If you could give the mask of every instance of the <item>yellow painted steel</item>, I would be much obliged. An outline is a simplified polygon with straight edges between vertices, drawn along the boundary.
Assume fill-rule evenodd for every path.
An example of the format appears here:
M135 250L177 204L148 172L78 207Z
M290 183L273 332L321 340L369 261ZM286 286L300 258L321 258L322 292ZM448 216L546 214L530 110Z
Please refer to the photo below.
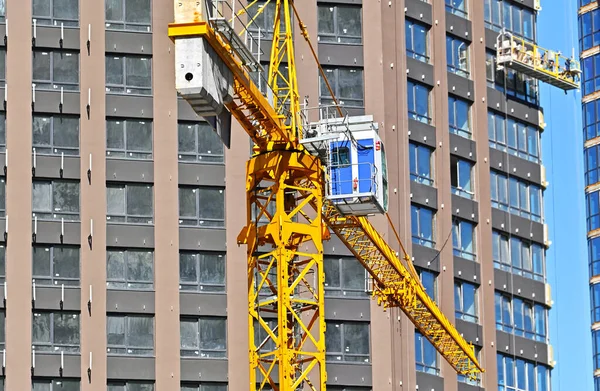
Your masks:
M234 77L234 100L226 106L255 143L255 155L247 164L247 224L238 237L238 242L248 245L248 278L250 390L269 389L291 391L306 389L325 391L326 373L325 369L323 240L329 237L328 225L374 278L374 297L383 308L400 307L419 330L459 373L472 377L483 371L474 354L474 347L466 342L425 292L420 284L366 218L342 216L332 203L324 199L323 184L325 173L318 158L309 154L299 142L301 135L300 108L293 49L290 0L270 0L276 3L274 33L268 81L278 98L272 106L253 82L250 72L225 36L221 35L206 21L169 25L169 35L172 39L201 37L207 41L232 72Z

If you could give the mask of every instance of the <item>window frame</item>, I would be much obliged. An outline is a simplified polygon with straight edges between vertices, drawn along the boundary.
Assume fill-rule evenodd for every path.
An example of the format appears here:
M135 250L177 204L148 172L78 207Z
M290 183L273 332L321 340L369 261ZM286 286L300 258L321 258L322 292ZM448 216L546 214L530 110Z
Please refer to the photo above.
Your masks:
M427 124L432 125L433 123L431 103L431 93L432 89L426 85L409 79L407 82L407 93L408 115L409 119L410 119ZM425 114L420 112L419 101L422 105L423 99L419 95L422 91L426 91L427 95L427 99L425 99L427 106L427 113Z
M535 42L537 39L537 12L526 7L511 2L500 0L484 0L484 15L485 27L498 32L505 28L512 33L519 37L531 42ZM531 16L530 20L531 24L531 35L525 35L526 29L523 14L528 12ZM515 9L520 13L519 20L519 30L515 30L513 25L514 19L512 14ZM504 14L507 10L511 13L508 17Z
M364 68L348 66L331 66L327 67L323 67L323 72L327 75L327 79L334 93L339 105L349 108L358 109L364 109L365 105L365 89ZM343 97L340 91L340 70L346 70L350 73L359 73L360 84L362 88L362 98L351 98ZM319 102L324 105L333 105L333 101L328 90L323 92L323 77L319 72ZM332 77L329 76L328 72L332 72ZM358 83L358 79L354 81Z
M351 45L363 45L363 39L362 35L363 31L362 25L363 27L362 5L348 4L324 3L317 3L317 10L319 17L320 15L319 8L333 8L333 24L334 34L318 31L317 42L328 44ZM340 21L338 18L338 12L340 8L357 9L359 10L360 28L361 32L360 36L349 36L340 34ZM350 38L354 42L341 42L342 38ZM330 37L335 40L323 40L323 37Z
M513 274L545 283L546 279L545 254L545 250L543 245L535 242L512 236L494 229L492 232L492 252L494 267L497 269L509 272ZM519 248L520 267L515 265L513 254L515 249L517 243ZM536 265L536 254L539 250L540 257L539 262L539 269ZM522 258L525 252L531 257L525 263ZM523 245L529 249L526 252L522 250ZM531 265L531 269L524 267L525 264Z
M74 311L56 311L40 310L34 309L32 312L32 329L31 333L32 339L32 346L34 350L40 352L52 354L52 353L57 354L63 352L67 354L78 354L81 349L81 313ZM79 339L79 343L71 344L63 344L55 342L55 330L57 326L56 319L57 314L60 318L67 317L77 317L78 327L78 333L77 338ZM34 324L33 319L37 316L42 316L44 315L48 315L50 319L50 329L48 330L50 342L39 342L34 340ZM46 349L40 349L40 347L44 347Z
M64 221L80 221L81 205L81 189L80 182L75 180L51 179L33 179L32 192L33 193L35 185L46 185L50 184L50 195L49 199L50 205L49 211L37 210L34 205L34 201L32 196L32 217L42 221L55 221L60 219L64 219ZM61 211L57 213L55 206L56 202L55 199L56 191L55 186L62 183L77 184L78 196L77 212L67 212ZM52 217L48 217L47 215L52 215Z
M180 327L183 327L183 323L195 323L197 327L196 344L195 348L186 348L182 346L183 342L183 333L180 333L180 356L185 358L208 359L227 359L228 351L227 340L228 336L227 329L227 317L209 316L180 316ZM202 321L214 321L223 323L221 328L225 333L224 340L224 348L206 348L201 346L207 341L202 341L201 335ZM193 352L197 354L190 355L189 352Z
M54 91L60 91L61 89L65 91L80 91L81 75L81 62L79 51L60 49L36 49L32 50L32 83L35 89L45 91L49 90ZM77 56L77 82L58 82L53 79L56 71L55 66L55 53L61 56ZM49 69L50 78L47 80L35 79L33 72L35 69L35 60L36 56L43 56L48 55L50 60Z
M490 147L510 154L523 159L536 163L540 163L542 158L541 153L541 137L539 128L504 115L488 110L488 134ZM535 140L532 144L529 140ZM525 144L525 149L521 148Z
M121 182L108 182L106 188L109 189L124 189L124 206L125 212L123 215L115 214L108 214L108 192L107 195L107 222L113 224L125 224L148 225L153 225L154 223L155 200L154 199L154 188L153 184L137 183L129 182L125 183ZM128 206L128 192L130 187L142 187L151 188L152 192L152 214L148 216L142 215L131 215L127 212ZM123 221L113 221L111 219L116 217L125 219ZM145 223L140 221L129 221L131 220L141 220L146 218L149 220Z
M228 383L212 382L196 382L182 381L182 382L180 387L181 391L228 391ZM215 388L220 386L220 389ZM205 387L209 387L208 389Z
M346 299L362 299L367 297L368 272L360 264L356 258L347 256L343 257L328 256L324 256L323 263L323 269L327 271L328 267L324 264L329 263L332 268L337 267L338 286L331 285L328 281L332 273L325 272L325 297L329 297L336 298L343 297ZM360 267L363 274L359 276L363 283L362 289L354 288L348 285L345 277L356 275L353 273L347 273L344 266L354 262Z
M462 158L455 155L451 155L451 161L450 165L451 175L451 189L452 193L458 196L472 200L475 199L475 191L474 174L475 164L471 161ZM463 173L465 165L469 170L469 178L467 182L464 182ZM455 181L456 185L453 184Z
M208 293L213 294L226 293L227 285L227 278L226 280L227 270L226 253L220 253L204 251L185 251L181 250L179 253L179 288L180 292L191 293ZM202 258L207 257L213 257L217 257L211 261L218 263L222 263L223 267L223 283L219 284L210 282L202 282L201 280L202 270L201 272ZM182 256L194 256L194 260L196 269L196 277L197 281L195 283L182 281L181 274L183 269L182 264ZM193 287L196 289L182 289L182 287ZM209 287L209 290L204 290L204 287Z
M455 302L455 318L474 323L479 323L479 302L478 304L479 296L479 286L462 280L455 280L454 284ZM472 287L473 297L473 309L472 313L465 309L465 299L466 295L465 290L467 286L470 290Z
M406 49L407 56L416 60L429 64L431 59L430 58L430 42L429 44L430 29L427 25L420 23L408 17L405 20L405 27ZM425 48L424 53L417 51L419 44L417 44L419 35L415 34L415 27L422 28L425 32L425 42L421 43Z
M452 95L448 95L449 124L449 132L464 138L469 139L473 139L472 129L471 106L470 102ZM466 107L466 122L465 120L466 127L459 125L463 121L458 118L461 117L461 105L463 109Z
M334 327L339 327L340 344L342 352L336 352L328 348L326 355L326 361L333 363L349 363L359 365L371 365L371 347L369 342L368 344L368 354L360 353L350 353L343 347L348 345L346 338L346 327L351 325L354 326L366 327L367 336L366 341L370 341L371 332L370 327L370 323L366 322L352 321L328 321L326 324L326 340L327 338L327 330L328 330ZM356 360L349 360L349 358L356 358Z
M107 313L107 320L106 330L107 336L107 355L110 356L122 356L120 357L134 356L146 357L155 355L156 333L156 325L155 316L151 315L132 314L114 313ZM152 319L152 347L150 348L143 346L134 346L130 344L131 334L129 330L129 321L133 318L139 318ZM110 344L108 341L109 336L108 319L122 318L124 322L124 345ZM125 353L115 353L111 352L111 349L116 349L125 350ZM136 349L136 353L131 352Z
M446 34L446 49L447 71L468 79L470 78L470 70L471 66L470 61L470 43L450 34ZM463 45L466 49L462 49Z
M477 225L468 221L454 217L453 220L453 228L452 232L453 240L453 255L471 261L477 262ZM468 251L468 246L464 248L463 235L466 229L470 229L471 235L471 243L472 251Z
M434 186L435 180L434 150L428 146L422 144L409 141L409 157L410 161L409 165L410 175L410 179L415 182L430 186ZM428 154L428 172L419 172L421 167L421 154Z
M180 185L178 190L179 192L179 227L197 227L215 229L226 229L225 220L225 202L226 196L224 187L208 186L194 186ZM202 190L207 191L217 191L222 195L223 205L223 218L217 218L211 217L207 218L201 216L201 211L206 208L202 208L200 194ZM195 195L195 217L182 215L181 204L182 191L188 191L191 190ZM195 224L185 223L195 221ZM208 222L208 224L204 224L204 222Z
M154 134L154 123L152 119L117 118L108 117L106 120L106 155L107 159L141 160L150 161L148 160L153 160L154 154L153 152L154 142L153 138ZM137 122L144 125L148 125L150 129L150 150L148 151L132 149L128 148L128 124ZM109 123L120 127L124 148L113 148L109 147ZM117 153L117 156L111 156L111 153Z
M81 383L80 380L65 378L59 378L61 379L45 378L32 378L32 390L36 391L36 384L50 384L50 391L63 391L65 388L65 382L72 384L76 390L80 390ZM1 386L0 390L4 390ZM68 388L71 389L71 387Z
M64 154L64 156L80 156L80 130L81 126L80 117L75 115L53 114L46 114L34 113L32 117L32 122L35 122L37 118L42 120L46 119L50 122L49 127L50 141L49 145L37 144L32 140L32 150L38 155L46 155L55 156ZM55 145L54 141L56 137L55 121L57 120L62 121L66 119L72 120L77 119L77 147L61 146ZM33 125L32 127L32 133L33 131Z
M107 11L106 6L107 3L105 3L105 29L108 31L129 31L139 33L152 33L152 0L149 1L149 23L128 22L126 21L127 9L127 0L122 0L122 9L123 21L115 20L110 20L106 15ZM134 28L126 28L129 26L133 26L146 27L146 30ZM113 25L115 24L119 24L123 25L123 28L114 28Z
M107 260L106 263L107 271L106 284L107 290L145 291L154 291L155 267L155 255L153 250L132 248L107 248L106 255ZM130 278L129 273L130 269L129 264L129 256L138 253L151 254L151 258L152 280L137 280ZM121 278L109 277L110 261L110 256L114 253L123 253L123 270L125 275Z
M440 362L438 353L434 346L428 341L426 337L421 334L418 330L415 330L415 357L416 371L438 376L440 375ZM428 352L434 354L433 358L433 362L426 362L426 357Z
M75 28L79 27L80 23L80 17L81 17L79 0L75 0L74 2L77 6L77 12L78 16L77 19L59 18L54 15L54 0L40 0L43 1L49 1L50 15L49 17L45 16L34 15L33 12L34 7L33 4L36 0L32 0L32 20L36 20L37 26L48 26L59 27L61 22L63 23L65 28ZM39 24L40 20L43 21L47 21L50 23L45 23Z
M445 5L446 11L450 13L461 17L467 19L468 17L468 7L467 0L459 0L462 2L463 6L457 6L451 3L455 3L458 1L456 0L446 0Z
M151 390L154 391L155 389L155 384L153 381L131 380L123 381L111 380L107 380L107 391L113 391L117 387L122 387L120 391L131 391L129 386L130 384L135 385L147 385L151 386ZM133 391L139 391L139 388L137 388Z
M110 53L106 53L105 58L105 62L109 61L111 56L113 60L121 60L123 84L109 83L107 79L108 77L108 72L106 72L105 81L105 90L106 94L139 96L149 96L153 95L153 63L152 65L153 58L150 56L137 55L133 54ZM127 59L138 59L141 61L148 61L150 65L149 71L150 77L149 87L137 86L128 85ZM109 65L105 65L105 69L109 69ZM136 93L131 91L136 90Z
M73 288L80 287L81 279L81 251L80 247L68 245L62 245L55 244L51 245L36 245L32 246L32 263L35 263L35 251L46 251L50 252L49 257L49 276L35 275L35 268L32 268L32 278L38 286L60 286L64 285L65 288ZM55 270L57 261L55 255L56 250L66 250L64 249L75 250L77 257L77 271L78 277L64 277L58 276Z
M225 155L223 143L219 137L208 122L178 121L178 154L179 162L184 163L196 163L222 165L225 163ZM187 152L181 151L181 127L185 126L194 128L195 152ZM199 152L200 146L200 136L201 132L210 132L211 136L208 138L213 138L213 142L218 143L219 147L214 155L210 150L209 153ZM193 157L193 159L187 159L183 157Z
M411 230L412 240L413 244L417 244L422 246L431 248L435 248L436 242L436 214L434 210L429 208L414 204L411 204ZM424 211L431 214L431 238L424 238L421 227L423 222L422 220L421 211ZM413 217L417 217L416 221L417 225L415 227L415 222ZM414 228L417 228L417 234L414 233Z

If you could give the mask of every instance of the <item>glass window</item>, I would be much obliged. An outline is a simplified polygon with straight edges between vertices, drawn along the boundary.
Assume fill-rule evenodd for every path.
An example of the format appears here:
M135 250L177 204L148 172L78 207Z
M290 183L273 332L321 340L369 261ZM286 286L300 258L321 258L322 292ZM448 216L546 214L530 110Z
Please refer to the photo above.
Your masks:
M152 95L152 67L151 69L152 57L135 56L131 55L125 56L117 56L113 54L106 56L106 92L120 94Z
M407 85L407 91L408 113L409 118L423 123L432 124L432 119L430 113L430 94L431 88L425 85L408 80Z
M535 30L534 30L536 14L529 8L523 7L518 4L509 1L495 0L484 0L484 15L486 27L499 32L504 28L520 37L531 41L535 41Z
M61 246L57 245L53 246L36 246L33 246L33 279L37 285L76 286L80 286L80 251L79 247Z
M496 328L505 332L540 342L547 342L547 315L548 311L543 305L532 302L534 301L514 297L512 298L499 292L495 292L496 320Z
M436 274L430 271L417 268L417 272L419 276L421 283L425 289L425 291L432 300L437 301L437 283Z
M600 12L599 8L579 15L579 34L580 50L582 51L587 50L593 47L600 45Z
M469 43L451 35L447 35L446 40L447 70L460 76L468 78L470 73L469 68Z
M476 260L476 254L475 225L467 221L455 218L453 222L453 243L454 255L469 260Z
M433 167L433 151L430 147L412 142L409 142L410 177L412 181L418 182L426 185L433 186L434 182Z
M499 391L549 391L549 376L550 370L541 364L517 358L497 354L497 362Z
M446 7L446 11L462 17L467 17L467 0L445 0Z
M39 115L37 114L33 116L32 125L33 149L37 154L60 155L79 155L79 118L74 116L54 115Z
M48 312L34 311L32 322L32 340L33 348L37 351L58 353L62 351L67 352L80 352L80 317L79 313L62 311L58 312Z
M448 97L449 113L449 132L468 139L472 139L472 131L470 115L470 103L465 100L451 96Z
M583 116L584 138L587 141L600 136L600 100L595 100L590 102L583 104Z
M366 281L367 275L363 266L353 257L337 257L325 256L323 261L325 274L325 296L366 297Z
M180 391L228 391L227 384L213 383L188 383L186 382L181 385Z
M79 25L79 0L33 0L32 16L38 25L46 25L71 27Z
M582 87L582 95L588 95L596 91L600 90L600 55L597 54L592 56L587 57L582 60L582 70L583 74Z
M149 382L137 381L107 381L107 391L154 391L154 383Z
M0 284L4 284L6 280L6 248L4 244L0 246Z
M599 176L599 168L600 162L598 158L600 150L600 145L595 145L588 148L586 148L584 152L585 156L584 162L585 164L585 176L586 186L592 185L600 181Z
M152 316L132 315L121 315L109 314L107 317L107 353L110 355L129 355L146 356L153 355L154 351L154 320Z
M6 181L4 177L0 177L0 217L4 217L6 214Z
M255 39L258 39L257 31L260 29L262 39L272 39L274 30L274 24L276 4L271 1L265 6L266 0L259 0L255 2L254 0L249 0L248 3L253 5L247 8L248 21L254 19L254 21L248 25L248 31L255 34ZM285 34L285 22L284 18L281 18L280 25L280 32ZM294 11L290 10L290 15L292 15ZM294 21L292 19L292 26L294 25ZM282 7L282 16L284 11Z
M186 187L180 186L179 191L180 225L185 226L218 227L223 228L225 225L225 200L224 189L220 188L198 187Z
M79 53L57 50L51 51L33 50L33 72L32 81L36 89L45 90L58 90L62 89L75 91L79 90Z
M107 30L121 30L132 31L151 32L151 0L105 0L105 17Z
M107 187L107 220L110 222L153 224L153 186L142 184L109 184Z
M6 149L6 113L4 112L0 112L0 152L4 152Z
M325 336L325 340L327 348L326 356L326 360L330 362L345 362L370 363L370 346L369 323L363 322L337 322L327 321Z
M461 159L451 154L451 184L452 192L455 194L465 198L474 199L474 188L472 178L474 173L472 173L474 164L469 161Z
M106 119L106 125L107 129L106 136L107 157L131 159L152 159L153 143L153 124L151 120L117 119Z
M6 50L7 49L4 48L0 49L0 86L4 86L5 85L6 77ZM0 12L2 12L2 8L4 3L4 0L0 0ZM2 22L6 19L4 17L1 13L0 16L0 22Z
M489 141L490 147L500 150L530 161L538 163L541 161L541 157L540 136L538 128L512 119L513 118L506 119L503 114L498 114L489 110L488 115L488 121Z
M107 288L112 289L139 290L149 290L153 289L153 285L154 277L153 273L154 255L153 251L143 250L107 250Z
M6 11L6 0L0 0L0 21L5 21Z
M415 205L411 205L411 225L412 239L413 243L427 247L434 248L435 246L434 228L435 222L435 212L431 209Z
M589 264L590 270L590 277L600 275L600 237L596 237L588 241Z
M492 242L493 246L493 258L495 268L513 273L528 278L543 282L545 281L545 250L542 245L516 237L511 237L498 231L493 230Z
M0 349L5 349L6 345L5 327L6 325L6 315L5 310L0 310ZM5 391L2 387L3 385L0 381L0 391Z
M328 81L339 104L348 107L355 107L360 108L364 107L364 87L363 68L339 67L335 68L329 67L322 67L325 73ZM321 75L319 73L320 83L320 100L321 104L328 105L334 104L329 91Z
M405 32L407 56L426 63L429 63L429 45L428 40L429 28L425 25L407 18L405 21Z
M440 373L437 350L434 347L419 331L415 330L415 349L416 371L422 372L434 375L439 375Z
M217 134L207 122L189 123L181 121L178 125L178 145L179 161L207 163L224 163L224 149L222 141Z
M512 97L527 103L539 105L539 85L537 80L522 73L509 69L505 72L504 70L498 70L495 56L495 52L486 52L486 74L489 86Z
M182 317L180 321L181 357L212 358L226 358L227 355L226 344L227 337L226 332L227 327L225 318L209 317L198 317L194 318L188 317Z
M471 322L478 323L478 286L462 281L455 281L454 285L455 295L455 314L456 318Z
M179 257L179 287L181 291L188 291L212 293L217 292L225 292L225 280L226 262L225 255L221 254L201 252L180 252Z
M72 379L64 379L32 379L32 391L80 391L80 381ZM4 390L3 389L0 385L0 390Z
M502 173L492 170L491 173L491 196L492 206L494 207L531 220L537 222L542 222L542 189L538 186L521 180L514 177L509 177ZM505 187L508 183L508 189Z
M78 182L58 180L48 181L42 181L34 180L32 188L32 205L33 217L44 220L58 220L63 219L66 221L79 221L79 190L80 186Z
M318 4L318 42L349 44L362 44L362 10L360 6L348 5Z

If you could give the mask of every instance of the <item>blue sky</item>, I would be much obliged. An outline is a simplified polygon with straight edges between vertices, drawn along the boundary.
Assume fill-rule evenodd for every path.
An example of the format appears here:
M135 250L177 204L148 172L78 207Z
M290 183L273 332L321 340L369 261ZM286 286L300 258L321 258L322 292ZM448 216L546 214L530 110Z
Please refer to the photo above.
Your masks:
M550 313L551 343L554 348L557 365L553 373L553 391L593 391L589 295L585 219L585 209L583 159L583 141L581 123L581 96L579 92L569 92L566 96L563 91L541 83L541 94L547 126L542 138L543 160L550 185L545 193L545 209L546 221L549 225L552 244L547 254L548 281L552 286L554 305ZM577 0L542 0L543 9L538 16L538 42L540 46L571 54L574 47L578 51Z

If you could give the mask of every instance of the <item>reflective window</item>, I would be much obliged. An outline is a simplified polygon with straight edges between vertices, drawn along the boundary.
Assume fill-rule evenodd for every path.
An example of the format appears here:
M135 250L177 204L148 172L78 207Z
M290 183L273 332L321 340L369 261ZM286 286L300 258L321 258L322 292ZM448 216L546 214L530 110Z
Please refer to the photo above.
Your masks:
M44 220L52 220L79 221L80 186L79 182L59 180L47 181L34 180L32 188L32 207L33 217Z
M593 330L592 333L593 352L594 358L594 367L592 368L596 369L600 368L600 330Z
M540 133L538 128L510 118L506 118L504 115L489 111L488 114L488 123L489 141L490 147L500 150L530 161L538 163L541 161Z
M32 391L80 391L80 380L70 379L61 379L55 379L57 380L49 379L32 379ZM2 386L0 386L0 390L3 390Z
M600 45L600 9L595 9L595 10L579 15L579 34L580 50L582 51L587 50L595 46Z
M459 382L478 387L481 387L481 373L477 373L476 375L475 373L475 379L472 379L466 376L461 374L457 374L457 379ZM474 346L474 351L476 359L477 357L478 362L481 362L481 348L477 346ZM459 385L459 389L461 388Z
M225 292L225 278L226 262L225 255L221 254L201 252L180 252L179 257L179 287L181 291L188 291L212 293L217 292Z
M107 288L112 289L137 290L149 290L153 289L154 273L153 274L154 255L153 251L143 250L114 250L107 250Z
M584 58L582 61L582 71L583 75L582 86L582 94L587 95L599 90L600 90L600 55L597 54L592 56Z
M438 358L438 353L432 344L419 332L415 329L415 352L416 370L422 372L434 375L439 375L440 373Z
M0 217L4 217L6 214L6 180L4 177L0 177Z
M431 88L428 86L408 80L407 83L407 91L408 113L409 118L417 121L429 124L433 122L431 115L430 104L430 96Z
M431 298L435 301L437 301L437 283L436 274L430 271L422 269L416 268L417 272L419 276L421 283L425 289L425 291L428 295Z
M38 25L46 25L61 26L61 24L65 26L79 26L79 0L33 0L32 16Z
M586 194L587 218L587 230L592 231L600 228L600 202L599 197L600 193L596 191L592 193Z
M543 282L545 281L545 252L544 247L540 244L524 240L515 236L511 237L498 231L493 230L492 242L493 246L493 259L495 268L528 278Z
M470 260L476 260L476 244L475 225L467 221L454 218L453 225L453 255Z
M7 49L4 48L0 49L0 86L4 86L5 85L6 77L6 50ZM0 0L0 13L2 10L3 4L3 0ZM4 17L0 14L0 22L4 21Z
M0 152L4 152L6 149L6 113L4 112L0 112Z
M407 56L426 63L429 63L429 43L428 41L429 27L407 18L405 21L405 28L406 46Z
M339 67L335 68L327 67L322 67L325 73L328 81L339 104L348 107L356 107L360 108L364 107L364 87L363 68ZM328 89L321 75L319 73L320 85L320 100L322 104L327 105L334 104Z
M434 228L435 222L435 212L431 209L415 205L411 205L411 225L412 239L413 243L427 247L434 248L435 246Z
M478 301L477 286L463 281L455 281L454 285L455 305L455 313L456 319L460 319L471 322L478 322Z
M180 391L228 391L227 384L213 383L199 383L201 384L195 383L196 384L189 383L185 383L181 385Z
M323 261L325 274L325 296L366 297L366 281L367 275L363 266L353 257L337 257L325 256Z
M110 355L129 355L146 356L153 355L154 351L154 319L152 316L132 315L121 315L109 314L107 317L107 353Z
M134 56L133 55L123 56L117 56L113 54L106 56L106 93L124 94L147 95L152 94L152 61L151 57Z
M68 352L80 352L80 317L79 313L62 311L58 312L48 312L34 311L32 322L32 343L33 347L36 351L60 353L61 351Z
M489 86L512 97L525 102L537 105L539 104L539 89L538 80L512 69L505 70L498 70L495 56L495 52L486 52L486 75Z
M154 383L145 381L107 381L107 391L155 391Z
M354 44L362 44L362 11L360 6L348 5L318 4L318 41L329 43Z
M543 365L517 358L497 354L498 382L498 391L550 391L550 369Z
M426 185L433 186L434 182L433 167L433 151L430 147L420 144L415 143L411 141L409 144L410 177L412 181L418 182Z
M462 17L467 17L467 0L445 0L446 7L446 11Z
M46 90L70 90L75 91L79 90L79 53L56 50L54 51L49 51L33 50L33 71L32 82L35 86L35 89Z
M33 116L32 127L33 149L37 154L60 155L79 155L79 117L60 115L41 115L37 114Z
M107 157L131 159L152 159L153 145L153 124L151 120L117 119L106 119L106 138Z
M584 138L586 141L594 138L600 136L600 100L596 100L583 104L583 116Z
M151 32L151 0L105 0L105 17L107 30L119 30Z
M0 349L5 349L6 345L5 326L6 328L6 315L5 310L1 310L0 313ZM3 385L1 381L0 382L0 391L1 391L5 390L2 388Z
M226 358L227 354L226 343L227 337L226 332L227 328L227 324L226 318L212 317L182 317L180 321L180 328L181 348L180 353L182 357L211 358Z
M180 225L185 226L218 227L223 228L225 225L225 200L224 189L220 188L200 187L188 187L181 186L179 189L179 202L180 216L179 221Z
M53 246L36 246L33 246L33 279L37 285L76 286L80 286L80 251L79 247L61 246L57 245Z
M107 184L107 221L112 222L148 224L153 224L153 186L142 184Z
M330 362L345 362L370 363L370 342L369 323L365 322L339 322L327 321L325 336L325 342L327 347L326 360Z
M600 145L595 145L588 148L586 148L584 152L585 156L585 174L586 186L592 185L600 181L600 176L599 178L600 170L600 162L599 158L600 154Z
M600 322L600 284L593 284L595 285L591 285L590 289L591 293L592 323Z
M512 298L499 292L495 292L496 328L505 332L540 342L547 342L547 322L548 312L545 307L532 301L516 297Z
M581 7L592 3L597 0L579 0L579 7Z
M459 196L471 199L474 199L473 172L473 168L474 164L471 162L457 157L451 154L451 164L450 168L451 172L451 188L453 193Z
M0 284L4 284L6 280L6 247L3 243L3 245L0 245Z
M535 21L536 17L533 10L529 8L521 6L516 2L497 0L484 0L484 9L485 23L486 27L499 32L504 28L516 35L531 41L535 41Z
M451 72L463 77L469 77L470 72L469 63L469 43L451 35L447 35L446 40L447 70Z
M588 241L589 264L590 272L590 277L600 275L600 237L596 237Z
M217 134L207 122L190 123L186 122L178 122L178 145L179 161L207 163L224 163L224 150L223 143Z
M5 20L6 12L6 0L0 0L0 21L4 21ZM1 387L0 389L1 391Z
M449 115L449 132L470 139L472 138L472 134L470 114L470 103L465 100L451 96L448 97Z
M271 1L265 6L266 0L260 0L256 1L252 0L248 0L249 5L252 4L247 10L248 17L248 21L254 20L252 23L248 22L248 30L254 34L254 39L257 40L258 36L257 32L260 28L261 35L260 33L261 39L272 39L274 30L274 22L275 17L276 3ZM285 33L285 19L282 17L280 21L280 32ZM292 26L295 24L294 20L292 18ZM282 7L281 11L283 16L284 10ZM292 15L294 11L290 10L290 15Z
M491 170L491 199L493 207L501 210L508 211L513 214L538 222L542 222L542 191L540 187L531 183L509 176L495 170Z

